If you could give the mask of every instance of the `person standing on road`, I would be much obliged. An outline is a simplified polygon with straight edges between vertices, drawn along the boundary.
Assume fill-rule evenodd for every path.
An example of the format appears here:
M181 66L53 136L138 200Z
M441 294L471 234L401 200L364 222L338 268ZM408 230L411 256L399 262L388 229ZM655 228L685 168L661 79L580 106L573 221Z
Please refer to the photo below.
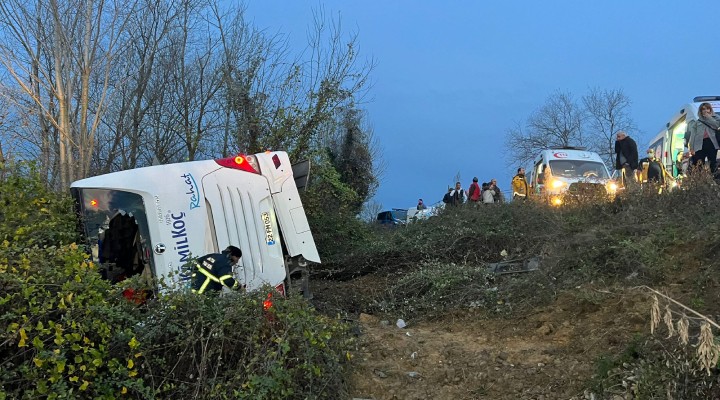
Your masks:
M621 171L621 181L623 186L627 186L627 183L635 183L635 171L637 170L639 160L637 146L636 142L623 131L618 131L616 135L615 149L616 159L616 169Z
M424 204L423 199L419 199L416 207L418 211L427 209L427 206Z
M715 113L712 107L709 103L702 103L699 108L700 115L698 119L690 121L687 126L686 137L688 137L688 148L692 157L691 162L692 166L699 166L704 165L705 159L707 158L710 170L713 175L717 172L717 151L720 147L717 140L718 130L720 127L720 119Z
M482 191L478 183L478 178L474 177L472 183L469 188L468 193L468 197L470 201L474 204L475 204L481 199Z
M494 190L490 190L490 184L486 182L483 182L482 187L482 202L485 204L493 204L494 202Z
M489 187L489 191L490 190L494 192L494 202L497 203L503 203L504 201L504 197L502 192L497 185L497 181L493 178L490 183Z
M521 167L517 169L517 174L512 178L511 185L513 193L513 200L523 200L527 199L529 192L528 184L525 175L525 169Z
M667 173L661 161L656 157L653 149L647 149L647 157L640 160L639 162L642 179L642 182L650 182L661 185L665 185Z
M455 189L451 190L449 194L450 194L450 198L451 200L450 204L454 206L462 205L465 201L465 192L463 188L462 190L461 184L460 182L456 182Z

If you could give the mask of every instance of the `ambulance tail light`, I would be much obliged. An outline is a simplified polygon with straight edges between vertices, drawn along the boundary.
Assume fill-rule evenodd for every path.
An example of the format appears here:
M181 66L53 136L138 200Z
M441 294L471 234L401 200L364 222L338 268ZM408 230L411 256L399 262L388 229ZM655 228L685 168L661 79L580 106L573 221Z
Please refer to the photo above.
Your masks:
M238 156L224 158L215 160L216 163L224 167L234 169L240 170L257 174L260 174L260 168L256 158L254 155L236 155Z

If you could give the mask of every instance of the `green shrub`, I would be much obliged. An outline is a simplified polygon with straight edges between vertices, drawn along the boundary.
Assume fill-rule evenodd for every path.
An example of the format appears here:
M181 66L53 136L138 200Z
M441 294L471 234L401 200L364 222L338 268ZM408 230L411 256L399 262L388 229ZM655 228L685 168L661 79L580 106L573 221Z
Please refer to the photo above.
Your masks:
M136 357L133 347L132 320L125 301L118 301L119 295L100 276L82 251L71 242L76 240L75 222L71 200L67 194L58 194L46 188L36 166L16 163L5 168L0 187L0 361L0 398L74 398L83 397L114 398L126 392L146 393L141 382L134 378L135 371L132 366Z
M451 310L477 308L494 309L498 299L496 287L491 286L489 281L492 277L484 267L437 262L426 262L418 265L417 269L405 273L390 287L386 291L385 295L380 301L379 307L381 311L399 313L404 317L409 318L419 316L430 317L442 315Z
M9 263L0 263L0 285L3 289L0 299L0 360L0 391L10 398L114 398L129 391L144 395L149 394L141 381L135 378L137 372L134 366L142 355L136 351L138 345L132 331L134 321L127 302L120 299L119 293L103 280L83 253L74 244L57 248L53 247L25 249L27 253ZM9 245L5 241L3 251Z
M316 313L300 297L282 298L273 297L273 306L265 312L263 305L270 287L265 290L242 295L220 296L197 296L180 293L170 293L159 298L157 304L150 308L138 332L144 359L141 375L146 382L152 382L155 394L162 398L235 398L258 399L335 398L345 390L345 366L352 343L345 325Z
M313 236L319 253L322 257L323 263L315 267L318 269L327 269L334 265L336 261L350 258L359 251L366 248L371 245L374 233L371 227L366 223L358 219L353 215L346 213L338 213L334 214L321 214L310 216L309 222L312 227Z
M72 201L68 193L59 194L46 188L38 169L34 164L21 163L4 166L4 179L0 180L0 242L7 241L11 244L5 247L4 251L9 251L13 254L21 253L25 247L68 244L77 240L76 224L74 216Z

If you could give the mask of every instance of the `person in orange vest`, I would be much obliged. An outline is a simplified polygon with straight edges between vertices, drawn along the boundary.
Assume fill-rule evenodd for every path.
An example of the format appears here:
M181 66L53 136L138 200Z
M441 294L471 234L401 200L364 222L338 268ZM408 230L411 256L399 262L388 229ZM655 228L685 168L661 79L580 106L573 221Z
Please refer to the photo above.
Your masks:
M512 178L511 185L513 193L513 200L525 200L529 194L528 185L525 175L525 169L521 167L517 169L517 174Z

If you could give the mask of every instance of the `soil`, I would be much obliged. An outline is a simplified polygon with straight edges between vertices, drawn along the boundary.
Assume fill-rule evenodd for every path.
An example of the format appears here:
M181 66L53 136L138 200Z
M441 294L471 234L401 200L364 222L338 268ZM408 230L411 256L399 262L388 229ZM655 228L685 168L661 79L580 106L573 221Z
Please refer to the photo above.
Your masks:
M579 287L575 290L558 294L551 304L538 307L526 315L508 317L486 316L471 312L448 315L432 321L405 321L406 327L398 328L396 316L363 314L363 306L383 284L378 277L365 277L346 282L317 281L313 283L314 302L319 310L340 315L357 322L358 346L353 359L350 394L352 399L577 399L591 398L586 388L595 370L595 364L599 356L617 354L625 348L635 333L648 333L650 304L648 297L639 291L630 289Z

